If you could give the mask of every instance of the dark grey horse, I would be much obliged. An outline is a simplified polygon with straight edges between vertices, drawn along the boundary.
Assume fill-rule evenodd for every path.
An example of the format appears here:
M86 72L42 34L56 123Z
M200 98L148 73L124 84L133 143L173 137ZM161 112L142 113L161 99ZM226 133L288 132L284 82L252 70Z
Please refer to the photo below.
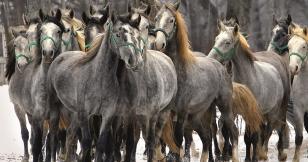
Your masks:
M177 71L178 81L178 90L176 98L172 103L172 107L177 113L177 122L175 128L175 134L178 145L180 148L183 140L184 122L190 115L192 120L191 122L194 129L198 132L203 144L202 160L207 161L209 154L209 145L211 141L211 135L210 130L211 124L202 125L200 121L204 114L208 110L215 109L215 105L218 105L222 115L222 119L226 125L231 135L233 161L238 161L238 153L237 149L238 145L238 132L233 120L233 116L231 107L232 93L232 82L224 67L217 61L213 59L205 57L198 57L195 53L190 50L190 47L185 22L179 11L178 12L179 3L174 4L167 4L162 6L155 19L156 23L155 27L157 32L156 36L155 47L159 50L164 50L167 55L171 58L175 65ZM226 157L227 150L224 155Z
M221 22L219 22L220 33L216 38L215 44L209 55L209 56L222 62L231 61L232 65L232 71L233 81L247 85L254 94L260 106L262 112L267 123L261 133L262 137L259 141L259 146L261 150L259 150L259 157L262 158L267 159L267 146L269 138L273 129L277 129L279 134L278 150L279 154L278 158L282 161L286 160L287 155L284 152L284 144L289 142L285 140L287 135L286 116L287 104L289 99L290 89L289 74L287 65L280 56L272 52L261 52L254 54L250 51L249 46L246 40L240 32L237 24L227 26ZM257 160L256 152L254 152L253 161ZM256 141L253 141L254 147L256 149ZM227 24L231 22L226 22Z

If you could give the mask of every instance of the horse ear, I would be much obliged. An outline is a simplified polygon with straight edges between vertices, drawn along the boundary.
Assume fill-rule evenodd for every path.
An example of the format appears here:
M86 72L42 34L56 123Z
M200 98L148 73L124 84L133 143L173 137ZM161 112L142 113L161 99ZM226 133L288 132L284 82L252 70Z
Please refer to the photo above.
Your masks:
M273 24L276 25L278 24L278 22L274 14L273 15Z
M11 32L14 38L16 38L19 34L19 33L15 28L11 28Z
M151 11L151 6L149 5L147 5L147 7L145 11L145 13L148 17Z
M109 9L110 7L109 2L104 9L106 13L106 15L109 15Z
M292 35L293 33L293 29L296 27L295 24L291 23L288 28L288 34Z
M55 18L59 21L61 21L62 14L60 9L57 9L56 11Z
M22 16L22 17L24 25L29 25L29 22L27 17L24 13Z
M238 16L234 16L234 20L237 25L239 25L239 21L237 17Z
M181 1L180 0L176 0L178 1L174 4L175 9L178 10L180 6Z
M116 19L116 17L113 11L111 14L111 22L114 23L115 23Z
M160 0L155 0L155 3L159 8L163 5Z
M90 6L90 13L91 15L95 14L96 11L95 10L93 6L91 4Z
M286 23L289 25L291 24L292 20L292 18L290 14L288 14Z
M226 29L226 27L225 26L221 20L219 20L217 21L218 29L221 31L225 31Z
M129 22L132 27L137 28L138 28L139 25L141 20L141 15L139 15L138 18Z
M69 16L72 20L74 17L74 12L71 8L69 12Z
M238 34L239 28L238 24L236 24L233 30L233 34L236 35Z
M82 15L82 19L85 24L88 24L89 20L89 18L85 12L83 12Z
M304 35L306 35L307 37L308 31L307 27L304 27L303 30Z
M46 17L45 14L43 12L41 8L39 11L39 16L42 22L43 21L47 18Z
M132 11L132 7L130 3L128 3L127 10L130 14Z

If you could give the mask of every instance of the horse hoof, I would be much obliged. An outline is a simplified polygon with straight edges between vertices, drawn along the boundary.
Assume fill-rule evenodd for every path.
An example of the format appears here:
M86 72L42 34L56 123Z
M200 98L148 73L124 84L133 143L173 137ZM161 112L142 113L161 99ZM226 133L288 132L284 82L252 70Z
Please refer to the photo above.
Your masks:
M293 159L292 162L299 162L299 159Z
M287 154L286 153L283 153L279 154L279 158L278 156L279 161L286 161L287 157Z
M24 158L20 161L23 162L29 162L29 156L27 157L22 157Z

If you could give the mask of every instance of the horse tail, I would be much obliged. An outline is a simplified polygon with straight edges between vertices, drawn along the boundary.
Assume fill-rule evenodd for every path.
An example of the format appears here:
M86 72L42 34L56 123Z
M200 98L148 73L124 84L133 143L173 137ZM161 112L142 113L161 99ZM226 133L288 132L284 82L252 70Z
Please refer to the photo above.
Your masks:
M177 153L180 155L181 155L181 151L180 147L178 147L175 141L174 136L173 120L173 116L174 115L170 114L165 125L164 125L161 138L162 138L162 139L167 145L172 152Z
M232 99L233 113L241 115L245 121L248 129L253 133L254 132L258 132L262 123L262 115L260 111L259 106L255 97L249 89L244 85L236 83L233 83L233 92Z

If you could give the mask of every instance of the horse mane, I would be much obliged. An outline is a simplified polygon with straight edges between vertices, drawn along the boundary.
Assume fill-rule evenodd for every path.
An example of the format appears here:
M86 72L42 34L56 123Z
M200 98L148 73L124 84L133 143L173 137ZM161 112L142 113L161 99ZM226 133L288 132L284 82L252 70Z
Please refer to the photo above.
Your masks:
M74 17L75 18L71 18L67 15L65 13L62 17L62 20L67 22L68 23L73 26L73 29L76 34L77 41L81 50L84 51L85 51L85 36L84 32L85 24L81 21L77 19Z
M295 35L302 38L306 41L308 42L308 34L307 36L304 32L304 27L303 29L300 25L293 23L294 27L292 29L291 27L292 33L292 35Z
M177 30L176 36L177 38L177 43L178 51L180 55L180 57L184 64L188 65L193 63L195 62L195 58L191 49L191 47L190 42L188 37L187 28L185 21L182 15L179 11L175 11L174 14L175 14L175 18Z
M84 64L92 60L97 54L99 49L100 49L101 45L103 42L103 40L105 36L105 34L100 34L96 36L91 45L90 49L85 52L86 54L81 57L81 59L79 59L76 63L77 65Z
M249 60L252 61L256 61L257 59L253 54L253 52L251 50L247 40L246 39L240 32L238 34L239 42L241 46L241 47Z
M12 75L14 74L15 70L15 66L16 62L14 46L13 44L14 40L12 36L11 39L12 40L7 40L8 44L7 42L7 59L6 66L5 77L6 77L9 82L10 80Z

